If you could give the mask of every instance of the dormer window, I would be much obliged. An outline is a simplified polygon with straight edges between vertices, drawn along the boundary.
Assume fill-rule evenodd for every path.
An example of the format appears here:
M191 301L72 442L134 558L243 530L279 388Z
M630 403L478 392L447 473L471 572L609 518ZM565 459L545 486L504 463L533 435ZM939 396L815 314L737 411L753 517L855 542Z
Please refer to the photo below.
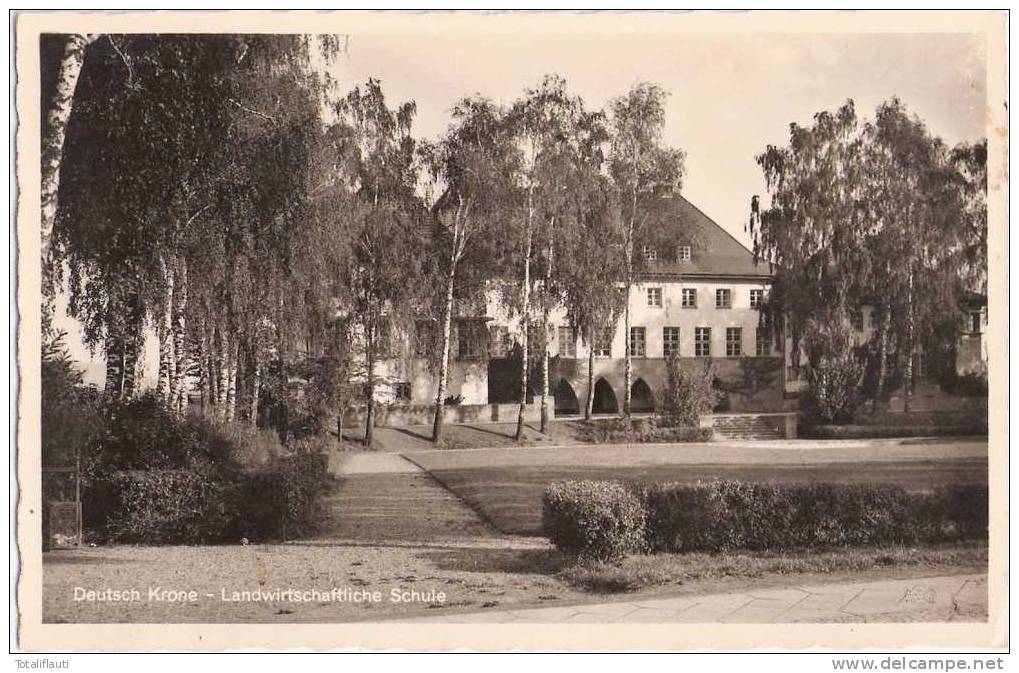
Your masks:
M691 260L691 246L679 246L677 250L677 261L687 261Z
M658 260L658 255L657 250L653 247L646 245L643 248L643 254L646 261L650 262L654 262Z

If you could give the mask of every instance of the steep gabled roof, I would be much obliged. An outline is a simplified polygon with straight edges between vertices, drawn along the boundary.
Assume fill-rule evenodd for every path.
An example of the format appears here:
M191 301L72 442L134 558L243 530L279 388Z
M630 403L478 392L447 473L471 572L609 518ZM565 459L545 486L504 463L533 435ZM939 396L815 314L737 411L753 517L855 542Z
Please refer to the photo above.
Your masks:
M691 260L665 259L652 264L649 275L658 276L709 277L728 276L770 279L774 273L766 261L755 262L753 253L713 220L682 196L678 194L663 200L663 206L668 214L666 220L674 218L678 236L684 237L678 244L691 246Z

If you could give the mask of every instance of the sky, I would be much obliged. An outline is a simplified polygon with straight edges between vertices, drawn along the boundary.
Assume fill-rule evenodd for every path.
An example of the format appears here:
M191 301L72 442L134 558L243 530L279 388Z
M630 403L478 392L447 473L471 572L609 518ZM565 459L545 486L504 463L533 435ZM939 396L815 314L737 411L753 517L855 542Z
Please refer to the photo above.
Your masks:
M664 138L669 145L682 148L687 153L683 195L745 244L744 226L752 194L765 194L763 178L754 158L770 144L787 144L790 123L808 125L816 112L837 107L850 98L855 101L858 117L872 117L878 104L896 95L928 124L931 131L951 144L979 139L985 136L986 84L984 44L980 38L964 34L840 34L738 35L688 34L598 35L512 33L473 35L380 34L350 35L346 51L332 68L344 91L372 77L380 79L390 105L412 99L418 104L414 135L433 140L449 126L452 103L464 95L478 93L506 105L551 72L565 77L572 92L581 96L589 108L599 108L640 81L656 82L670 92Z
M815 112L835 108L851 97L861 117L870 117L880 103L896 95L948 143L977 140L985 136L985 48L981 38L962 34L688 34L474 33L352 34L333 69L343 92L373 77L381 80L390 106L410 99L418 103L414 135L433 140L448 128L452 104L463 95L480 93L500 103L508 104L548 74L564 75L572 92L581 95L589 108L604 108L609 100L642 81L655 82L669 91L664 142L687 152L683 195L746 245L749 241L744 229L752 194L765 194L762 174L754 158L770 144L786 144L790 123L809 124ZM86 381L102 385L104 368L102 358L75 346L75 355L85 370ZM80 326L66 315L66 296L59 296L57 326L68 331L70 344L80 342ZM155 372L157 351L154 335L148 334L145 350L147 374Z

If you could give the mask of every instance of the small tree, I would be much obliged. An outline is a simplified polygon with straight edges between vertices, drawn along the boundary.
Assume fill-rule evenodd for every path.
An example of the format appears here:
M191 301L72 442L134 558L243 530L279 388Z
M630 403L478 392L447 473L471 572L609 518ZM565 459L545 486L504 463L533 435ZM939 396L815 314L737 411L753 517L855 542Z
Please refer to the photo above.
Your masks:
M685 427L698 427L701 416L710 412L718 401L718 393L713 385L715 377L713 367L707 362L700 372L690 372L681 367L679 354L674 353L666 359L667 375L667 384L663 394L661 413L666 425Z
M817 422L828 423L842 423L851 420L860 400L858 392L863 374L863 366L857 357L853 347L852 334L848 321L829 318L808 323L805 345L809 363L806 370L808 387L805 403L805 411L808 417Z

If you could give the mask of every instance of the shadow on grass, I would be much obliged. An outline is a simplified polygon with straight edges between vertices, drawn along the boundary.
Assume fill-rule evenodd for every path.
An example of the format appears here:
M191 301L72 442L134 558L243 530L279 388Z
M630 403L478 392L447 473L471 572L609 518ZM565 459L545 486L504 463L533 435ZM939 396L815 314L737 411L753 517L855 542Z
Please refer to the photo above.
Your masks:
M414 430L409 427L393 426L387 426L387 428L417 439L425 441L432 441L431 433L425 430L419 432Z
M515 440L515 432L508 434L478 425L465 425L463 427L470 430L495 436L507 440Z

